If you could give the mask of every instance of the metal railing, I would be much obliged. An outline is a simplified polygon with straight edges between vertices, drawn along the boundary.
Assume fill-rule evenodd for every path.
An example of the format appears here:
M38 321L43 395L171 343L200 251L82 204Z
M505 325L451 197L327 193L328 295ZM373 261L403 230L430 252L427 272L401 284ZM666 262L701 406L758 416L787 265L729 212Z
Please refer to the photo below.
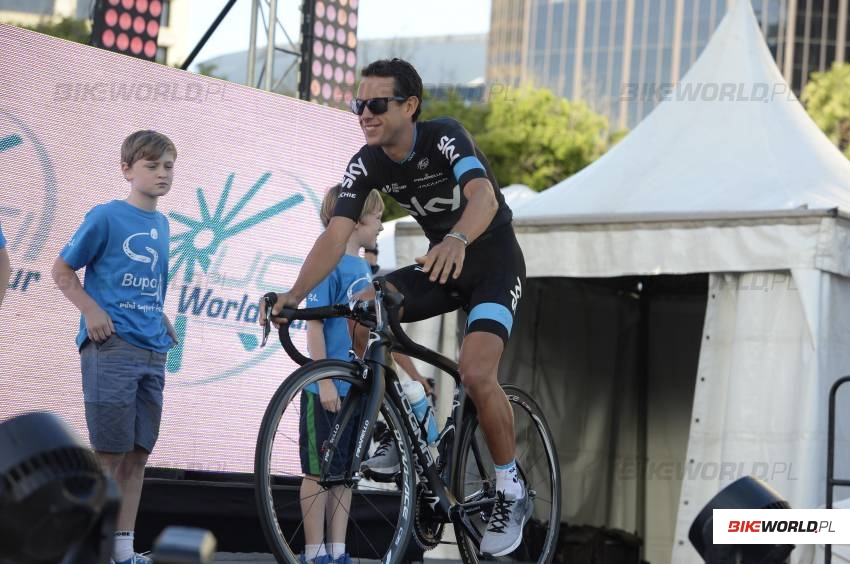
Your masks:
M840 378L834 382L830 389L828 412L828 433L827 456L826 497L826 509L833 509L833 495L835 487L850 486L850 479L835 479L834 474L835 442L835 413L836 395L839 387L844 384L850 381L850 375ZM827 543L824 547L824 564L831 564L832 558L832 545Z

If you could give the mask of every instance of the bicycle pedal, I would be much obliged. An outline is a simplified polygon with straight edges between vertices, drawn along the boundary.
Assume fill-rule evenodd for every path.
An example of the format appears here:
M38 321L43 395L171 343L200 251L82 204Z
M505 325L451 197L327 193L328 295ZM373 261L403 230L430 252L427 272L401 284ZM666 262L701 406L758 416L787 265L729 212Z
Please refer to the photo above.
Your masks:
M397 477L399 474L398 472L392 473L381 473L377 472L367 469L362 469L362 475L366 478L375 482L382 483L390 483L395 482Z

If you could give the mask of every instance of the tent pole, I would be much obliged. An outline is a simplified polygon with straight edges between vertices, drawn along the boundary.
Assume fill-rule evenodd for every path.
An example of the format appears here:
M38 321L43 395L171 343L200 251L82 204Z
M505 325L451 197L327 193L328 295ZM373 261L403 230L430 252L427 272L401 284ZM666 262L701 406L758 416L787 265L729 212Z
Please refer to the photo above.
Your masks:
M649 365L650 327L649 318L651 297L647 289L647 280L643 279L638 289L639 297L638 374L638 385L637 396L638 400L637 421L637 456L638 460L636 486L636 531L641 540L641 559L645 557L646 526L646 516L647 482L646 477L648 438L648 421Z

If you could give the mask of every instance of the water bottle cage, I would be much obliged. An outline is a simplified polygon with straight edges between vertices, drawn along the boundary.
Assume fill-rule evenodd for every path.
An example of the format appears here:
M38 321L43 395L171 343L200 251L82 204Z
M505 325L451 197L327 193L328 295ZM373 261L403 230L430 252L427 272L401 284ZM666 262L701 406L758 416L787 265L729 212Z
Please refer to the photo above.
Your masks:
M437 450L438 454L436 464L438 473L442 474L446 467L451 456L455 430L453 418L451 416L447 418L446 423L437 440Z
M436 443L439 438L438 436L433 442L428 439L428 428L427 426L430 420L435 420L436 415L430 403L426 408L424 417L419 421L419 426L422 433L429 445L437 444Z

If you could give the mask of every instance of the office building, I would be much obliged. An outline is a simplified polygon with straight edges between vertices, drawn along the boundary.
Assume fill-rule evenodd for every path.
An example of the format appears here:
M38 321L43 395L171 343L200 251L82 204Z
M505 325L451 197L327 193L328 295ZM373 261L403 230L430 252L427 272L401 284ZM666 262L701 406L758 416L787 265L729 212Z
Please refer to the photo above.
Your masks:
M546 87L571 100L583 100L609 118L612 129L633 128L658 102L657 90L660 85L678 82L701 52L733 0L493 0L487 64L487 82L515 85L526 83ZM850 60L848 40L848 0L752 0L753 8L769 47L786 80L798 95L812 72L826 70L834 63Z

